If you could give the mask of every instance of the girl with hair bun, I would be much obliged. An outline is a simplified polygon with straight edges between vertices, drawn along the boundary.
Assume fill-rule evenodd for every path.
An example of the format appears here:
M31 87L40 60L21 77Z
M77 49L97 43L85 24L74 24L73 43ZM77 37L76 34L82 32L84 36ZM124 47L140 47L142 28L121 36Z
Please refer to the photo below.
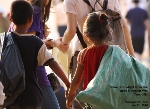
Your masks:
M107 50L109 46L105 44L105 40L111 32L110 31L108 25L107 16L104 14L100 12L89 13L84 23L83 28L83 36L86 41L91 45L80 51L78 55L77 62L78 62L75 75L73 79L70 87L66 96L67 99L66 104L68 109L70 109L76 93L76 91L78 88L82 79L82 75L84 78L84 80L82 90L85 90L89 82L92 80L96 73L99 67L99 63L101 62L102 58Z

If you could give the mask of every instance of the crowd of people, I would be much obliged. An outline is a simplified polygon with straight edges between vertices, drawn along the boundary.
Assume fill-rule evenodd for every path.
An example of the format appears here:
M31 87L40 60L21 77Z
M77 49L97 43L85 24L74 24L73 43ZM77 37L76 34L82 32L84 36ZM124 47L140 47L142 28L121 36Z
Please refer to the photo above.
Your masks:
M116 41L115 43L112 39L118 37L113 31L113 27L111 27L109 22L110 16L114 14L119 15L119 18L115 19L120 21L121 32L126 49L122 49L124 51L131 56L136 58L141 62L141 55L144 49L145 34L146 28L148 31L148 38L150 43L150 19L149 14L150 0L147 0L147 10L138 7L139 0L132 0L133 4L136 6L128 11L125 17L123 17L119 4L118 0L108 0L107 9L111 9L108 11L104 10L103 3L106 0L89 0L90 7L84 0L60 0L57 7L56 7L58 32L60 37L53 39L49 37L50 29L46 23L49 19L51 15L50 12L51 12L52 4L57 5L51 0L14 0L11 5L10 10L9 18L11 23L7 30L12 36L16 42L18 46L23 62L25 70L25 80L26 86L24 90L17 98L14 103L4 108L9 109L66 109L64 108L73 109L81 109L85 107L85 105L87 109L92 109L91 105L86 104L82 103L75 99L76 95L81 91L84 91L87 87L89 83L95 76L101 62L101 61L107 50L112 44L118 46ZM44 66L49 66L52 70L65 84L66 90L62 87L56 94L52 89L51 84L47 77L47 72ZM71 56L70 61L63 60L71 63L66 63L70 68L70 72L64 72L68 70L63 70L61 66L53 57L49 50L55 49L54 47L61 51L62 54L70 53ZM0 82L0 109L3 104L5 98L3 90L5 86ZM131 25L131 33L130 30L126 22ZM66 74L71 75L71 81ZM66 13L57 13L62 10ZM2 31L2 28L0 32L6 32L6 29ZM70 48L72 52L67 52ZM79 38L79 32L82 35ZM136 54L137 52L140 56L140 58ZM124 46L118 45L122 48ZM59 51L54 54L60 53ZM30 52L30 55L26 54ZM62 17L65 15L66 18ZM150 44L148 45L150 49Z

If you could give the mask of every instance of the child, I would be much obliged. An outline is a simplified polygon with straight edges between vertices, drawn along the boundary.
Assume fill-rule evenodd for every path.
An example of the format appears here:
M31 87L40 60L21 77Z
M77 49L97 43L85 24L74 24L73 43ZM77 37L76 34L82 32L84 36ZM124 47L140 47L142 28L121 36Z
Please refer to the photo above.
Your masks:
M71 84L70 88L67 95L66 94L67 98L66 104L68 108L69 109L71 109L72 101L73 103L74 96L79 85L82 79L82 75L84 78L83 86L82 88L83 90L86 89L87 86L90 81L92 80L96 73L98 69L100 61L101 61L103 56L108 48L108 45L105 44L105 38L110 34L108 24L107 18L108 19L106 15L105 14L101 14L98 12L93 12L95 13L88 14L88 15L84 23L83 30L83 35L85 39L89 42L91 46L88 47L80 51L80 52L77 59L78 62L76 72Z
M45 45L46 44L43 44L42 40L32 34L27 34L26 31L28 30L32 23L33 19L33 9L31 5L27 2L23 0L17 0L12 3L10 13L10 19L14 24L15 28L13 33L12 31L11 34L16 42L19 48L22 58L25 69L26 88L25 89L21 95L19 95L14 104L13 104L6 108L9 109L41 109L41 107L43 99L43 95L41 90L37 81L36 70L37 65L39 66L48 65L63 81L66 85L68 88L70 84L64 73L57 63L52 57L52 56L48 51Z
M49 14L50 10L51 0L25 0L32 4L34 10L33 19L32 25L30 27L27 31L28 34L33 34L37 36L41 39L45 39L48 36L49 32L47 30L45 22L49 19ZM59 106L58 101L56 97L54 92L53 91L49 81L47 77L47 73L45 67L46 66L38 66L36 69L36 71L38 79L38 83L43 93L43 98L42 107L40 108L44 109L48 109L52 108L59 109ZM52 48L54 44L54 40L50 40L47 42L51 45L47 48ZM13 23L10 27L9 31L13 31L14 29ZM46 42L46 40L45 40L45 44Z

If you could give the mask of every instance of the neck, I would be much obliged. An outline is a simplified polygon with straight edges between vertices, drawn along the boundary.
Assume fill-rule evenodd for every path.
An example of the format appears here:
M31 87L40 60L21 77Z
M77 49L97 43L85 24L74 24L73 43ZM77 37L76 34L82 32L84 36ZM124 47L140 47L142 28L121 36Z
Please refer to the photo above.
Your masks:
M23 28L25 27L20 26L16 26L15 30L13 30L19 34L26 34L26 32L27 30Z
M138 4L136 2L135 7L138 7Z
M103 40L101 41L97 41L92 44L95 46L101 46L106 45L104 41Z

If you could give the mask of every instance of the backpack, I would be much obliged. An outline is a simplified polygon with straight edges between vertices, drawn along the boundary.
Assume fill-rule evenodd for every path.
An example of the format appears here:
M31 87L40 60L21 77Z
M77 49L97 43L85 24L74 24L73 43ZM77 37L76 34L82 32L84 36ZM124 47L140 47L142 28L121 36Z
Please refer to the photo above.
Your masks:
M109 0L104 0L103 3L103 5L100 4L99 1L96 0L95 4L98 3L102 8L103 9L98 11L105 11L108 17L109 24L108 24L113 31L113 35L110 37L108 37L108 44L111 45L118 45L127 53L128 53L127 46L126 47L126 42L123 29L121 18L119 13L111 10L109 9L107 9L108 1ZM87 47L86 43L85 43L82 35L77 26L77 31L76 31L79 41L80 39L81 45L84 47L82 48L86 48ZM89 1L90 0L83 0L86 4L90 6L92 10L91 13L93 12L97 12L95 10L95 7L92 7L92 6Z
M113 45L111 45L107 50L101 61L98 69L95 76L94 77L89 83L86 89L82 91L80 91L78 95L77 93L76 99L81 102L85 102L86 103L92 107L92 109L150 109L150 71L148 68L135 58L129 55L123 51L120 47Z
M25 72L24 67L20 53L16 43L15 42L11 33L1 33L0 36L2 41L4 36L3 46L1 55L0 74L0 79L4 87L4 91L6 98L4 101L4 105L3 103L2 107L6 107L14 103L17 97L22 93L25 88Z

